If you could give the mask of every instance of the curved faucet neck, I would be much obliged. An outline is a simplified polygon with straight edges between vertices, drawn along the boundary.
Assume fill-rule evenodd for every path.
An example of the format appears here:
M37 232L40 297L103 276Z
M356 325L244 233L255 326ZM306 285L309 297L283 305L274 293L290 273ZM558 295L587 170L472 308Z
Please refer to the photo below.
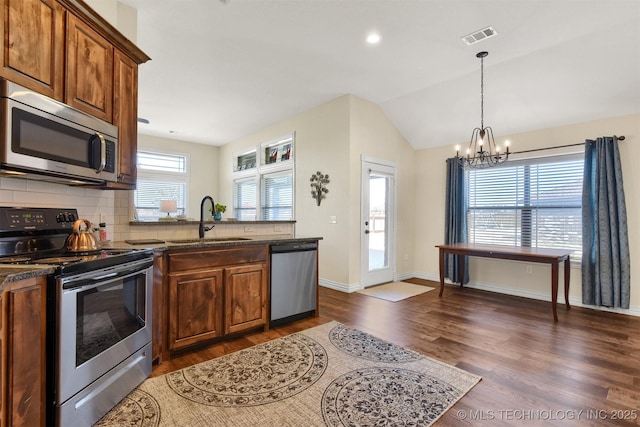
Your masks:
M215 216L217 212L216 211L215 202L211 196L204 196L201 202L200 209L199 238L204 238L205 232L210 230L216 225L213 225L208 228L204 226L204 219L205 215L204 210L205 203L208 199L211 203L211 208L212 216Z

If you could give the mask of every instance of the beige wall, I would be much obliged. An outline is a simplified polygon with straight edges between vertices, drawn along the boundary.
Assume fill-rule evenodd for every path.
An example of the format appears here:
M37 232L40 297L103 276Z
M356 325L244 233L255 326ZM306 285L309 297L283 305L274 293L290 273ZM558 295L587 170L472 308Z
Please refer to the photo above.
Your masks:
M234 153L240 153L295 131L295 157L296 161L295 204L296 234L300 236L318 236L324 238L320 243L320 278L324 285L344 290L358 289L360 277L360 240L361 158L365 156L396 163L398 168L398 213L397 268L399 273L411 276L413 249L413 229L414 215L412 189L414 185L414 151L377 105L351 95L346 95L288 119L220 148L220 193L225 200L232 202L233 175L231 165ZM330 175L329 192L319 207L310 195L309 177L317 171ZM329 216L336 216L337 224L329 224Z
M137 39L137 9L124 4L116 0L85 0L85 3L90 7L108 22L116 28L126 37L133 42L136 43Z
M220 185L220 196L228 205L232 205L233 172L232 171L233 155L255 148L258 144L267 142L295 132L295 203L296 235L303 236L323 237L319 249L320 277L326 281L340 284L349 283L349 265L347 261L350 257L349 231L350 227L348 210L351 202L347 191L349 179L349 119L350 97L344 96L270 126L260 131L221 147L219 155ZM309 177L317 171L330 175L329 192L319 207L310 194ZM337 224L330 224L328 218L332 215L337 216Z
M351 250L354 255L350 260L351 284L360 282L361 267L360 254L361 224L361 160L363 156L395 163L397 176L396 191L396 277L412 277L413 256L414 224L417 219L413 194L415 186L415 151L408 143L377 105L352 95L351 99L350 164L350 214L353 225L350 229Z
M633 269L640 265L640 206L636 196L640 190L640 170L634 166L633 159L640 157L640 115L625 116L512 135L508 136L513 151L517 151L577 143L600 136L623 135L627 138L620 145L627 209L632 272L631 279L631 311L640 315L640 279ZM438 254L434 246L441 243L444 235L445 171L445 159L455 154L453 145L415 152L417 162L415 191L416 209L422 219L415 222L415 260L414 271L418 277L433 279L438 278ZM548 267L532 264L532 274L526 274L527 263L471 258L470 264L471 286L542 299L549 299L550 275ZM578 305L581 301L581 280L579 266L571 270L571 302ZM548 155L560 152L556 149L532 154ZM579 147L563 151L578 151ZM503 137L498 144L503 145Z

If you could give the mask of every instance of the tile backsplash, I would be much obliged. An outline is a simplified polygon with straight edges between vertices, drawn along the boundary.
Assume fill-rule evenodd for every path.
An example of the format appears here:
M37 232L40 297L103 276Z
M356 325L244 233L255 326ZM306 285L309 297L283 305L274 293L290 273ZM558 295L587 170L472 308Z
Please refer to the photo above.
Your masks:
M198 237L198 225L193 223L163 225L158 223L129 225L134 218L133 192L120 190L103 190L72 186L18 178L0 178L0 205L14 207L37 207L74 208L78 210L78 217L88 219L96 228L101 221L106 223L108 240L121 241L128 239L173 239L194 238ZM206 233L206 237L237 236L294 235L294 223L284 223L270 224L266 223L246 224L222 221Z
M116 221L114 212L115 202L115 191L107 191L81 187L77 187L40 181L15 178L0 178L0 205L14 207L42 207L65 208L77 208L79 217L87 219L97 226L100 221L105 222L112 231Z

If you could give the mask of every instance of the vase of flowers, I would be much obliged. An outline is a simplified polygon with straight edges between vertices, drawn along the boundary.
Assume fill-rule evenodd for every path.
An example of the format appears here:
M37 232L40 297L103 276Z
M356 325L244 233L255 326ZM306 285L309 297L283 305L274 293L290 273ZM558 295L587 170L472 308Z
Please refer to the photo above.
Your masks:
M226 205L224 205L216 203L215 206L215 210L216 212L214 216L214 220L217 221L221 221L222 219L222 212L223 214L226 210Z

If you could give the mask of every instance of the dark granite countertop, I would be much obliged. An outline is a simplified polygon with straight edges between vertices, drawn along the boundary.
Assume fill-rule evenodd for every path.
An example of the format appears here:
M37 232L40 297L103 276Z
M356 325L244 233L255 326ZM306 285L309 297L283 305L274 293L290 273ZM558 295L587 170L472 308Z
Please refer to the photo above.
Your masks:
M289 235L266 235L264 236L240 237L233 236L225 237L206 237L203 239L194 238L190 239L181 239L175 238L165 239L139 239L138 243L132 244L137 240L117 241L111 243L110 247L116 249L152 249L162 251L180 249L205 248L209 248L232 247L261 244L292 243L310 241L318 241L324 239L321 237L293 237Z
M122 241L113 242L107 247L115 249L151 249L159 251L168 251L184 249L234 247L261 244L292 243L312 242L322 240L322 237L293 237L289 235L264 235L266 236L238 237L213 237L201 239L169 239L165 241L152 239L139 239L146 242L139 244L132 244ZM0 292L2 292L7 284L20 280L52 274L56 268L50 265L28 265L0 264Z
M0 264L0 292L4 291L5 286L9 283L34 277L48 275L54 272L55 268L49 265L24 265L4 264Z

